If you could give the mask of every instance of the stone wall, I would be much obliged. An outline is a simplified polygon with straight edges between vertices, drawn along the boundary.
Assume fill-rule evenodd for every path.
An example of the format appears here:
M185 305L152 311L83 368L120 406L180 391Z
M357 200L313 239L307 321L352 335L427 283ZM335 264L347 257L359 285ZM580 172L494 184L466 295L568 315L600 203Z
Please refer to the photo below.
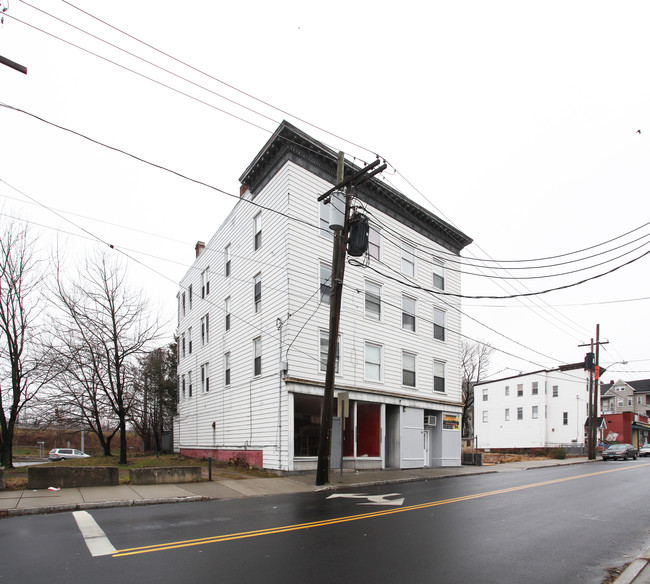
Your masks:
M69 467L56 465L56 467L30 466L28 469L28 489L41 489L50 487L67 488L97 486L117 486L119 483L119 471L117 467Z
M201 467L195 466L180 466L176 467L155 467L131 469L129 471L131 485L159 484L176 483L199 482L202 478L202 471Z

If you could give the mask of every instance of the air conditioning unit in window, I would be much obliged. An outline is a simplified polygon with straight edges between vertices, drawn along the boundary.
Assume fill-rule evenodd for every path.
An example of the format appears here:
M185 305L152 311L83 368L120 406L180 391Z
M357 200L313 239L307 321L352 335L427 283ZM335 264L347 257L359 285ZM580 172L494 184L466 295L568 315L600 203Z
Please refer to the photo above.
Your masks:
M427 416L425 416L425 425L434 426L436 426L437 422L437 416L431 415Z

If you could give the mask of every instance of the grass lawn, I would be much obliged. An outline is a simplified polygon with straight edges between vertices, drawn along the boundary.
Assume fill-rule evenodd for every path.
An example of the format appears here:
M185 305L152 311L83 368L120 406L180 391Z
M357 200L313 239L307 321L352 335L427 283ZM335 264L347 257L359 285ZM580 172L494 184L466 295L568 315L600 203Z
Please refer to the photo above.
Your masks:
M114 466L119 467L119 478L120 484L129 484L129 469L137 468L183 466L200 466L202 470L202 476L204 480L208 480L209 472L209 462L205 459L198 459L185 457L179 454L160 454L158 457L154 455L130 455L127 461L127 465L119 465L119 454L110 457L96 456L84 459L50 462L38 466L95 466L99 467ZM272 473L258 469L239 465L234 466L227 463L213 460L212 465L212 480L231 479L262 478L278 476ZM27 488L28 466L5 470L6 488L10 490L18 490Z

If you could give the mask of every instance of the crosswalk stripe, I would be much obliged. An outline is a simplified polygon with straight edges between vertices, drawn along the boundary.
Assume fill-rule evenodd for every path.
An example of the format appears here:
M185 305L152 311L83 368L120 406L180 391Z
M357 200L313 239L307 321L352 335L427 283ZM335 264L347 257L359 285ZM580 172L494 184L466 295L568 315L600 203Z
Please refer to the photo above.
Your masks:
M92 516L86 511L75 511L73 515L88 548L93 557L113 554L116 550Z

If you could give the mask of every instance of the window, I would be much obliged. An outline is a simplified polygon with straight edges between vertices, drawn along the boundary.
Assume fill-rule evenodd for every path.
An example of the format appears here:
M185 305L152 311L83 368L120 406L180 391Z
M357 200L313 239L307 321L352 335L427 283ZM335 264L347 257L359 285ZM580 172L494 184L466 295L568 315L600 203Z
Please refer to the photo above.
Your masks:
M633 399L632 397L628 397L627 400L627 404L628 406L632 406L633 404Z
M229 277L231 274L231 247L232 246L228 245L225 247L224 256L224 262L225 260L224 269L225 277Z
M224 303L225 323L225 330L229 332L231 324L230 302L230 297L229 297L227 298L226 298Z
M381 381L382 375L382 346L372 343L365 342L365 359L364 376L367 381Z
M231 381L231 365L230 352L226 352L224 356L224 382L226 386L230 385Z
M184 400L186 397L186 379L185 375L182 375L181 377L182 397Z
M189 310L192 310L193 292L193 288L191 284L190 283L188 291L189 297Z
M568 412L563 412L563 425L568 425Z
M487 410L483 410L482 415L482 419L483 423L487 423L488 421L488 412Z
M532 406L532 419L538 419L538 406Z
M188 342L189 354L192 354L192 328L191 326L188 330Z
M402 296L402 328L407 331L416 332L416 307L417 305L416 300L407 296Z
M434 391L445 392L445 387L446 367L445 362L436 360L434 360Z
M320 281L320 303L330 305L330 298L332 283L332 275L331 266L325 262L320 262L320 271L319 275Z
M445 341L445 312L441 310L434 307L434 338L441 341Z
M538 382L532 382L532 395L538 395Z
M182 357L185 357L186 355L185 348L186 350L185 338L185 334L184 332L181 336L181 351Z
M517 384L517 397L523 397L523 384Z
M416 355L412 353L406 352L402 352L402 385L410 387L416 387Z
M403 241L401 245L402 254L401 257L401 270L404 275L411 277L415 277L415 247L408 243Z
M445 290L445 270L443 262L438 259L434 257L432 260L433 268L433 283L434 287L440 290Z
M623 407L624 405L624 400L622 398L618 398L620 399L617 399L617 406L619 407Z
M642 404L642 398L641 396L637 396L637 404L640 405Z
M210 364L206 363L201 366L201 390L203 394L209 392L209 365Z
M320 223L319 236L329 239L333 239L333 232L329 229L330 206L326 203L326 199L319 203L320 217Z
M369 257L380 261L380 232L370 225L369 232L368 253Z
M209 272L209 265L206 269L201 272L201 297L204 298L209 294L210 289Z
M552 397L558 397L559 393L559 386L555 385L553 386L552 387Z
M192 371L189 371L188 374L188 397L191 398L193 393L192 375Z
M253 340L254 358L254 375L256 376L261 375L262 371L262 365L261 361L262 355L262 348L261 337L258 337Z
M518 407L517 410L517 420L523 420L523 409L522 407Z
M319 351L320 355L319 364L319 369L321 372L325 372L327 368L328 355L329 349L329 330L320 330ZM335 373L340 374L340 354L341 340L339 334L336 352Z
M261 294L262 296L261 287L261 274L257 274L254 278L254 312L257 313L261 311Z
M510 395L509 390L509 386L505 386L505 396L509 396Z
M260 249L262 244L262 229L261 212L255 216L253 221L254 223L254 250Z
M482 391L482 397L483 401L488 401L488 389L486 388L485 387Z
M186 314L186 294L184 291L182 294L182 316L184 317Z
M209 314L206 314L201 320L201 341L202 346L206 345L209 341Z
M366 282L365 289L365 317L378 321L381 319L381 287L378 285L371 282Z
M507 407L505 410L504 420L506 421L510 421L510 411Z

